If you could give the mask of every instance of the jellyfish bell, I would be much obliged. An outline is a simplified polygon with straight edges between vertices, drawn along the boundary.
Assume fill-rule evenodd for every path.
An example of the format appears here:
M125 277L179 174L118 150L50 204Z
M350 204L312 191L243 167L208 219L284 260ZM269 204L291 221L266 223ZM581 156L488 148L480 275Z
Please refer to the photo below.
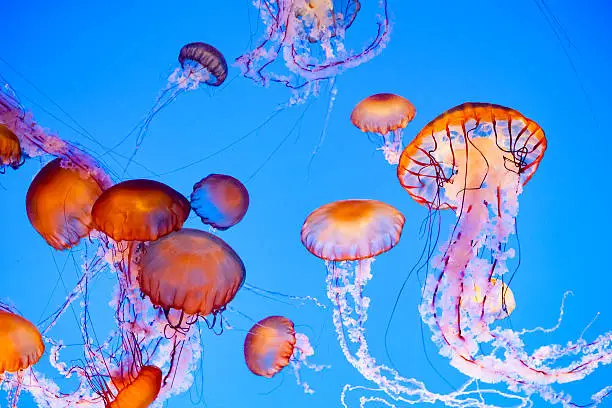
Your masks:
M245 266L236 252L219 237L204 231L185 228L149 244L145 249L138 264L138 280L142 293L150 298L153 305L163 308L180 310L183 314L205 316L218 313L233 299L245 280Z
M89 234L93 226L92 221L92 207L102 193L103 188L93 175L81 169L69 165L58 158L45 165L34 178L28 190L26 197L26 210L30 223L49 245L58 250L68 249L78 244L81 238Z
M6 126L0 123L0 172L4 166L9 166L15 169L21 165L21 148L20 143L15 133Z
M24 318L7 310L0 309L0 375L6 372L16 372L30 367L38 362L44 352L45 348L41 335L37 328L30 322Z
M162 380L162 372L157 366L143 366L138 375L132 382L121 389L114 400L107 405L108 408L145 408L150 406L155 400L160 392Z
M194 211L201 219L203 223L208 224L217 229L225 230L233 226L242 220L246 213L249 205L249 195L247 190L243 184L235 178L228 175L216 174L211 174L195 184L191 196L191 204Z
M474 284L474 294L468 302L473 309L475 313L479 313L484 315L491 316L496 320L503 320L512 314L516 307L516 303L514 295L511 289L500 279L492 278L488 285L484 284L484 290L480 285Z
M187 74L195 77L194 79L200 82L204 82L211 86L220 86L225 80L227 76L227 63L222 53L217 49L211 45L201 42L195 42L184 45L181 49L178 58L179 63L184 71L188 71Z
M375 200L350 199L338 201L321 206L310 214L305 221L302 228L301 239L304 246L315 256L330 261L350 261L371 258L389 250L397 244L400 238L405 220L403 214L393 207L385 203Z
M378 134L382 139L380 150L382 150L387 161L391 164L397 164L402 150L402 130L406 127L409 122L413 120L416 114L416 110L413 104L409 101L401 96L389 93L382 93L369 96L358 103L353 110L350 118L352 123L363 132Z
M462 192L480 194L490 202L496 200L496 187L504 184L517 177L523 185L529 181L540 164L547 146L547 142L544 133L538 124L515 110L498 105L483 103L464 103L441 114L424 127L410 144L402 152L397 170L399 182L415 201L434 209L449 208L457 208Z
M244 345L244 355L247 366L252 373L256 375L271 378L288 365L293 354L296 343L296 335L293 322L285 317L279 316L270 316L256 323L249 331L246 337Z
M153 180L136 179L121 182L106 190L97 200L93 206L92 213L94 223L96 228L116 241L152 241L169 234L180 229L187 218L190 210L189 201L181 194L167 185Z

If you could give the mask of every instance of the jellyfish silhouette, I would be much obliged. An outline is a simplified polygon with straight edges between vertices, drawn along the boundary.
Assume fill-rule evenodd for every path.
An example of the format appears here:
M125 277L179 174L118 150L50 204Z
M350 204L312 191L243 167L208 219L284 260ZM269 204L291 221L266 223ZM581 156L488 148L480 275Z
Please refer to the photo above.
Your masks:
M79 243L80 239L89 234L92 228L92 207L101 194L103 189L102 184L95 179L93 175L73 166L69 163L58 158L53 160L43 167L32 181L26 196L26 211L31 224L50 246L59 250L68 249Z
M21 148L20 143L15 133L6 126L0 123L0 171L3 170L5 166L10 166L15 169L21 165Z
M246 363L250 371L255 374L264 377L271 378L289 364L294 351L296 341L294 325L292 321L282 316L270 316L256 323L249 331L246 337L244 345L244 354Z
M390 164L395 165L399 162L399 158L402 151L402 131L407 125L416 116L416 110L412 103L406 99L398 95L387 93L381 93L369 96L358 103L353 110L350 117L352 123L362 131L367 133L371 140L379 146L378 149L382 151L386 160ZM372 134L377 134L380 140L373 140Z
M202 222L220 230L225 230L233 226L242 220L245 215L249 205L249 194L245 187L239 180L227 175L215 174L211 174L195 184L191 196L191 205L195 213L201 218Z
M295 92L291 103L301 103L312 94L317 95L321 81L334 78L343 71L363 64L382 52L389 39L389 21L387 13L387 0L379 1L380 14L376 19L376 35L362 50L351 53L347 51L351 48L347 42L349 29L353 24L361 9L360 1L300 0L289 1L273 0L268 2L257 1L253 3L258 9L265 31L262 41L251 50L239 57L236 61L244 76L263 86L267 86L270 82L283 84ZM280 55L284 60L282 64L276 63Z
M425 126L403 152L397 170L399 181L413 199L431 210L453 208L458 217L449 239L439 247L439 255L430 259L433 270L425 282L420 313L423 321L431 330L442 355L449 357L452 365L471 378L490 383L506 382L511 388L538 394L547 401L570 401L571 397L552 388L551 384L578 381L594 370L599 365L612 363L612 331L590 342L580 340L569 347L544 346L530 354L525 350L524 335L534 330L521 331L491 326L501 316L495 301L488 306L488 296L508 301L510 292L496 284L508 271L507 261L516 255L508 240L515 231L518 211L518 197L526 183L533 177L546 151L547 140L540 126L517 111L506 107L484 103L464 103L438 116ZM483 343L493 342L495 351L487 355ZM604 394L593 395L593 401L601 401ZM473 288L482 288L479 296ZM476 297L480 302L471 302Z
M24 318L7 310L0 309L0 374L7 372L16 372L30 367L38 362L42 355L45 349L40 332L34 325Z
M121 182L115 185L104 192L93 205L92 214L94 223L97 229L116 241L150 241L155 240L181 228L188 216L190 209L190 205L187 199L178 192L165 184L151 180L138 179Z
M220 238L205 231L185 228L151 243L146 248L139 263L138 281L143 294L149 297L153 305L163 308L167 314L168 309L181 310L181 322L184 314L205 316L222 312L241 287L245 279L245 268L243 262L233 249Z

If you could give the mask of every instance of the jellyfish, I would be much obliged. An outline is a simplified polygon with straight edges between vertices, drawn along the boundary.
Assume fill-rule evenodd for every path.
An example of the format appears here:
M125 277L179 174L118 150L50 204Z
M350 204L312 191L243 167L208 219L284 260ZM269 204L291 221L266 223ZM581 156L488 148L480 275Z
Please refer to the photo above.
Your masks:
M28 368L37 363L43 354L45 349L41 334L33 324L24 318L3 308L0 308L0 375L6 372L16 372Z
M375 141L388 163L394 165L398 164L400 155L402 151L402 131L407 125L416 116L416 110L412 103L406 99L398 95L386 93L372 95L359 102L352 111L350 119L353 124L362 131L368 134L372 141L371 133L379 136L380 140Z
M155 401L160 391L162 380L162 372L157 366L143 366L136 379L120 391L117 396L108 406L110 408L146 408Z
M501 320L507 318L516 309L516 302L512 290L501 280L493 278L490 281L490 288L487 288L485 295L483 290L478 286L474 285L475 296L469 299L480 310L480 313L492 316L497 320Z
M0 123L0 171L2 171L6 165L15 169L19 167L21 163L21 148L19 140L13 131L12 131L6 126Z
M412 198L432 211L451 208L458 218L448 241L439 246L439 254L430 260L434 271L425 281L420 312L423 321L433 332L432 338L444 356L449 357L452 365L471 378L490 383L504 382L514 389L525 391L529 395L536 393L549 402L572 406L571 396L555 390L552 384L578 381L602 365L612 362L612 332L606 333L587 343L583 339L564 345L542 346L530 354L525 350L524 335L535 330L519 331L492 325L501 315L495 301L489 306L488 297L499 298L500 291L508 309L509 301L508 293L498 283L508 271L507 262L516 254L509 241L515 230L518 211L518 197L539 166L547 147L547 140L543 131L537 123L513 109L488 103L465 103L443 113L426 125L402 153L397 170L399 181ZM487 355L481 345L490 342L496 351ZM595 404L610 392L598 392L592 397ZM534 331L547 331L540 327Z
M253 374L268 378L272 378L287 366L291 365L296 376L298 384L303 386L305 393L313 393L307 383L301 382L299 371L302 365L320 372L325 367L311 364L307 362L307 357L312 356L314 352L307 336L302 333L296 333L293 322L288 318L281 316L269 316L256 323L249 331L245 339L244 348L244 354L246 365Z
M170 309L181 310L181 321L184 314L206 317L211 314L216 315L224 310L227 304L233 299L245 280L245 266L236 252L219 237L204 231L185 228L149 244L144 251L139 262L138 280L142 293L148 296L153 305L163 308L166 312Z
M91 214L93 205L102 193L103 187L93 176L78 168L72 167L70 163L59 158L53 160L43 167L33 180L28 190L26 198L26 211L31 224L50 246L59 250L68 249L78 244L81 238L88 235L93 227Z
M193 191L191 195L191 205L197 215L201 218L202 222L220 230L225 230L233 226L242 220L245 215L249 205L249 194L245 187L240 181L233 177L227 175L217 174L211 174L194 185Z
M198 89L202 83L212 87L218 87L226 81L228 67L224 56L218 49L211 45L201 42L194 42L184 45L181 49L178 56L180 67L176 68L168 78L168 83L157 99L152 109L148 112L143 121L137 128L138 132L135 149L129 159L125 169L130 165L145 137L151 122L158 113L182 94L188 91Z
M150 241L155 240L181 228L188 216L190 209L189 201L177 191L162 183L153 180L138 179L121 182L115 185L104 192L97 200L93 206L92 215L94 223L97 229L116 241Z
M321 81L334 78L344 70L361 65L380 53L387 44L389 37L389 25L386 0L381 1L379 6L381 14L377 18L377 28L376 35L366 47L356 52L350 52L347 41L347 32L357 17L361 7L359 0L350 0L346 2L335 0L275 0L269 1L257 0L253 3L258 9L262 21L266 28L264 37L255 48L239 57L236 61L244 76L265 87L271 82L282 84L295 91L291 103L301 103L311 94L317 94ZM282 54L282 62L278 56Z

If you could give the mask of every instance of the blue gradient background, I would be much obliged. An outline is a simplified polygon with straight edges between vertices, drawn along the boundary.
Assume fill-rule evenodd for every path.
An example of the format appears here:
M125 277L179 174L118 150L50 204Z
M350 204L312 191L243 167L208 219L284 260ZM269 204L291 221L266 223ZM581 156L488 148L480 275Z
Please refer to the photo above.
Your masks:
M417 116L404 132L408 142L424 124L445 110L465 101L490 102L513 107L539 123L545 129L550 145L540 168L521 196L519 222L522 263L512 285L518 305L509 323L515 328L555 324L563 292L572 289L562 327L553 335L528 337L528 348L576 339L597 313L601 313L584 336L589 339L612 328L610 256L609 164L612 145L610 131L612 52L612 3L602 0L584 2L548 1L572 42L559 42L534 1L495 2L482 0L466 2L389 0L393 30L390 44L380 56L337 77L338 94L324 142L308 170L308 164L319 139L327 110L328 88L313 102L280 113L258 131L226 151L195 166L158 178L136 164L131 166L128 177L154 177L189 195L193 184L210 173L227 173L244 181L251 195L251 207L242 223L220 234L245 260L248 283L290 294L315 296L326 303L324 263L307 253L299 241L300 225L309 212L324 203L343 198L375 198L397 206L408 218L401 242L395 249L377 259L367 293L373 299L368 324L372 354L385 363L384 333L399 286L418 257L423 241L418 231L427 211L411 200L398 183L393 169L348 119L353 105L371 93L394 92L409 98L417 108ZM231 62L261 36L261 27L255 8L247 1L128 1L85 2L24 0L2 3L1 57L49 96L103 144L111 146L121 140L151 106L175 66L179 48L186 42L203 41L217 46ZM251 322L236 315L228 315L236 330L203 335L204 354L196 391L170 400L167 407L286 407L337 407L343 384L368 385L344 359L335 339L330 310L285 305L243 290L232 305L257 320L271 314L288 315L311 338L317 353L312 361L333 366L319 375L305 369L303 376L317 392L305 396L288 370L271 380L252 376L242 358L242 342ZM291 95L284 87L262 88L239 76L238 68L231 67L226 87L214 90L204 88L181 96L155 119L135 161L160 174L206 156L253 129ZM29 183L43 163L32 159L24 167L1 176L0 297L11 300L27 318L37 322L60 304L78 275L79 258L51 251L28 223L23 202ZM390 331L389 351L395 365L404 375L424 381L433 390L446 393L451 389L434 368L455 388L464 379L439 356L426 331L422 339L418 312L419 282L414 275L409 281ZM113 170L122 168L90 140L65 125L71 121L52 103L0 60L0 73L8 79L42 125L91 149ZM93 284L90 305L99 335L106 333L111 323L108 294L113 280L108 273ZM612 370L604 367L580 383L562 386L580 402L612 381ZM373 4L366 4L348 35L350 48L357 49L375 32ZM75 319L70 312L51 334L69 341L79 338ZM129 155L136 141L133 136L115 151ZM561 44L565 45L579 74L574 72ZM34 406L26 393L19 406ZM195 216L186 225L202 227ZM537 407L548 405L535 398Z

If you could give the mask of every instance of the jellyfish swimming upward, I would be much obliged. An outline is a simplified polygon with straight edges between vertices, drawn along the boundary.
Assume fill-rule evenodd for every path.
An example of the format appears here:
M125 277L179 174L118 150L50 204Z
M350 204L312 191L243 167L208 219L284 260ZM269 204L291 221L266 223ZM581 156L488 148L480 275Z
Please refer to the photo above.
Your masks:
M253 2L259 11L260 17L266 28L264 37L255 48L239 57L236 61L244 76L266 87L271 82L279 83L295 90L297 95L295 102L301 102L312 92L317 92L321 80L332 79L344 70L360 65L380 53L387 43L389 35L389 25L386 0L380 2L381 14L377 17L375 35L366 47L358 51L350 51L348 42L349 30L356 18L366 18L360 13L361 5L358 0L257 0Z
M397 170L399 181L412 198L430 210L452 209L458 217L449 240L440 246L438 255L430 259L433 271L426 279L420 311L422 320L431 330L442 355L449 357L451 364L469 377L491 383L505 382L511 389L523 390L527 394L539 394L545 401L575 407L570 396L552 385L580 380L601 365L612 363L612 333L607 333L589 342L581 339L566 345L547 345L528 353L524 343L525 331L516 331L492 325L514 309L514 297L505 287L504 280L508 271L507 261L516 255L508 240L515 232L519 196L540 165L547 147L547 140L543 131L537 123L513 109L486 103L464 103L442 114L425 126L403 152ZM593 394L592 400L595 405L610 393L610 389ZM483 343L490 343L497 352L485 353Z
M394 165L398 164L400 155L402 151L402 131L407 125L416 116L416 110L413 104L406 99L398 95L386 93L372 95L359 102L352 111L350 119L353 124L363 132L367 133L370 140L378 145L378 150L382 151L388 163ZM373 135L377 136L378 140L375 140Z

